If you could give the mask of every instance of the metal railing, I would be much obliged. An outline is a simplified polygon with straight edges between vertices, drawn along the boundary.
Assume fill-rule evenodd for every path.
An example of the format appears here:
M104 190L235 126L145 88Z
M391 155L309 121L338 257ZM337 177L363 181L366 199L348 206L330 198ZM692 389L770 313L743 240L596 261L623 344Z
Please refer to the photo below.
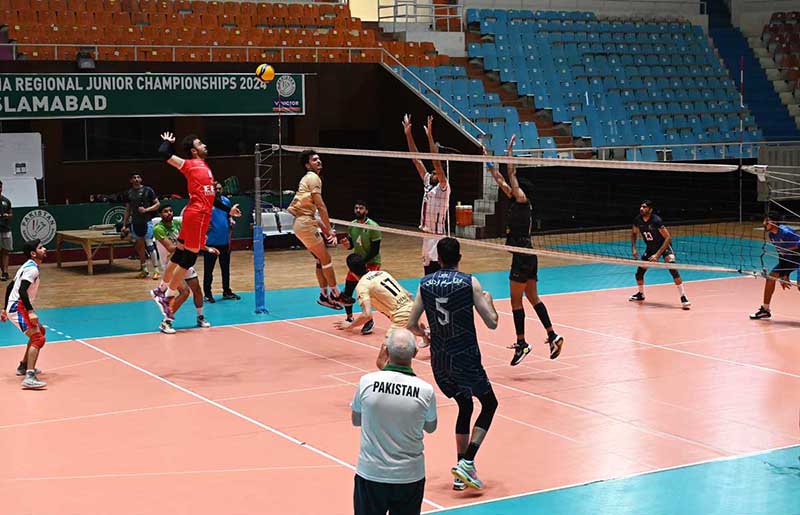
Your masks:
M738 159L740 156L744 158L758 158L759 148L767 146L797 146L800 141L761 141L692 143L649 145L627 145L592 147L531 148L514 149L514 155L520 157L543 157L545 152L551 153L555 152L560 157L574 159L576 154L584 154L589 153L596 155L598 159L604 159L618 160L621 154L624 160L631 162L653 162L649 160L636 158L642 154L635 152L636 150L653 149L657 152L658 161L671 161L667 158L677 148L691 148L691 160ZM700 147L721 147L721 156L697 158ZM728 150L728 146L734 146L738 148L738 153L731 154ZM628 150L632 151L632 159L628 159ZM744 148L749 148L750 152L745 156Z
M463 9L462 4L452 5L436 4L425 1L409 0L389 0L389 4L378 1L378 20L380 24L391 24L391 32L405 32L411 24L423 24L428 26L434 31L439 31L439 21L443 22L445 32L462 31Z

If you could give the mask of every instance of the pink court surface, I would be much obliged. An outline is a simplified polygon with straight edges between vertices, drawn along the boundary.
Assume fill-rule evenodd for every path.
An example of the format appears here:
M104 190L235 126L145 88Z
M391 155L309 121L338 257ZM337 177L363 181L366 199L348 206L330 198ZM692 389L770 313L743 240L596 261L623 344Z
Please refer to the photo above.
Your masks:
M46 346L40 365L52 386L45 392L21 391L16 377L2 375L0 393L0 496L3 514L113 513L118 514L352 514L353 470L358 456L359 430L351 426L349 405L359 376L371 370L388 321L378 314L376 333L366 336L334 330L335 316L185 331L173 336L152 334L70 341ZM517 367L509 367L513 327L508 300L496 301L502 320L498 331L478 327L484 362L500 402L497 416L475 463L487 487L481 491L453 492L449 470L455 462L454 403L439 394L439 430L426 438L427 485L425 511L679 466L799 444L798 409L800 402L800 306L789 293L776 293L772 321L750 321L747 316L759 302L764 281L742 278L691 282L692 311L681 311L673 285L649 286L646 304L627 303L628 289L546 296L548 307L567 343L559 360L547 360L542 330L536 319L527 319L528 341L536 341L535 354ZM427 350L422 349L414 366L417 374L432 383ZM16 363L21 348L0 348L3 364Z

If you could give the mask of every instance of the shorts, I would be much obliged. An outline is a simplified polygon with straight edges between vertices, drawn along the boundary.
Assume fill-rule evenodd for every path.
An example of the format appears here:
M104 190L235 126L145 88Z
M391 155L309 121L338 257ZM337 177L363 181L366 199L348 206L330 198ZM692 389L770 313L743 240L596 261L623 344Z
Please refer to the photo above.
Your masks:
M538 256L531 254L524 254L512 253L512 260L509 277L510 281L521 283L525 283L530 280L538 281ZM507 240L506 244L510 246L514 246L522 248L533 248L529 238L527 240L523 240L516 242Z
M183 244L185 249L203 249L205 246L206 236L211 218L210 213L185 209L182 216L182 226L178 238Z
M355 479L353 498L354 507L353 511L354 515L363 515L386 514L388 510L392 515L420 515L424 495L425 479L410 483L381 483L365 479L356 474Z
M403 329L407 327L411 312L412 308L412 304L407 304L394 313L389 318L391 322L390 326L387 330L386 336L388 337L392 332L398 329Z
M131 241L135 242L140 239L143 239L153 241L153 233L154 225L152 220L142 223L132 223L130 232L131 236Z
M435 238L425 238L423 241L422 251L422 255L423 265L426 267L432 263L438 263L438 254L437 245L439 240L445 236L440 236Z
M451 355L441 351L431 351L431 364L435 381L439 388L446 397L452 398L459 394L465 394L471 396L481 396L491 390L491 385L482 364L479 349L475 347L455 355Z
M673 263L676 261L676 257L674 251L670 246L662 253L661 257L665 262L669 263ZM658 249L651 250L647 249L643 255L641 259L645 261L649 260L656 252L657 254Z
M193 279L197 279L198 275L194 267L192 265L187 271L186 275L184 276L184 280L187 281Z
M5 250L10 252L13 251L13 244L12 231L7 231L9 232L4 232L0 233L0 250Z
M349 270L345 279L346 282L358 282L359 279ZM366 264L367 271L377 271L381 269L381 264Z
M309 216L300 216L295 218L293 225L293 230L296 236L307 249L317 246L321 242L323 241L316 219Z
M21 302L18 301L13 303L7 314L8 320L22 332L24 333L32 327L27 310Z
M780 255L777 265L772 269L771 273L777 274L780 279L789 280L790 274L796 271L800 267L800 263L791 260Z

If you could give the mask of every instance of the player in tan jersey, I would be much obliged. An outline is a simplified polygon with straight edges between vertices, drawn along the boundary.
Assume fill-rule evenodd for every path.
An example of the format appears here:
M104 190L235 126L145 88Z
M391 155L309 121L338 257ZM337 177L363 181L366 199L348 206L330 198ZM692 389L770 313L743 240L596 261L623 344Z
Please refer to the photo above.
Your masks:
M390 319L391 324L387 332L387 336L397 329L405 328L408 322L413 304L413 299L410 293L406 290L385 270L368 271L363 256L353 253L348 256L347 265L350 271L359 279L356 289L356 294L363 311L353 322L343 321L338 321L333 325L342 330L352 329L360 327L373 319L372 312L373 307ZM383 344L375 364L382 370L388 361L388 352L385 344Z
M352 305L354 300L341 294L338 288L332 261L326 246L326 241L331 244L335 244L336 238L331 228L327 208L322 198L322 182L320 176L322 172L322 162L318 154L313 150L303 150L300 156L300 162L306 173L301 180L297 191L288 209L289 213L296 217L293 226L295 235L314 256L317 260L317 275L321 291L318 304L335 309L342 309L341 305ZM319 211L319 222L314 216ZM324 240L320 234L320 228L324 236Z

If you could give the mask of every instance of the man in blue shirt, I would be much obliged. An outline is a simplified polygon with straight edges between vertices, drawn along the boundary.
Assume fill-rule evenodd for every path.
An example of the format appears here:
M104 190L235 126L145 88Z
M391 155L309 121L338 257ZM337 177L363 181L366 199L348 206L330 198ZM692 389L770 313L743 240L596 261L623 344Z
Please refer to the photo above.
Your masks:
M763 303L757 312L750 315L751 319L771 319L770 302L775 289L776 280L781 280L781 287L787 290L790 286L790 274L798 270L800 263L800 256L798 249L800 249L800 236L791 228L785 225L779 225L766 216L763 222L766 234L771 244L775 247L778 257L778 263L767 277L764 290ZM800 277L798 277L798 285L800 288Z
M219 260L222 274L223 292L223 299L241 299L230 289L230 262L231 222L229 215L223 210L215 207L212 211L212 215L207 234L206 245L219 251ZM215 303L212 293L213 272L217 259L216 254L204 253L204 277L203 284L204 298L207 303ZM215 185L216 193L220 201L227 206L231 206L231 200L222 195L222 184L216 181Z

